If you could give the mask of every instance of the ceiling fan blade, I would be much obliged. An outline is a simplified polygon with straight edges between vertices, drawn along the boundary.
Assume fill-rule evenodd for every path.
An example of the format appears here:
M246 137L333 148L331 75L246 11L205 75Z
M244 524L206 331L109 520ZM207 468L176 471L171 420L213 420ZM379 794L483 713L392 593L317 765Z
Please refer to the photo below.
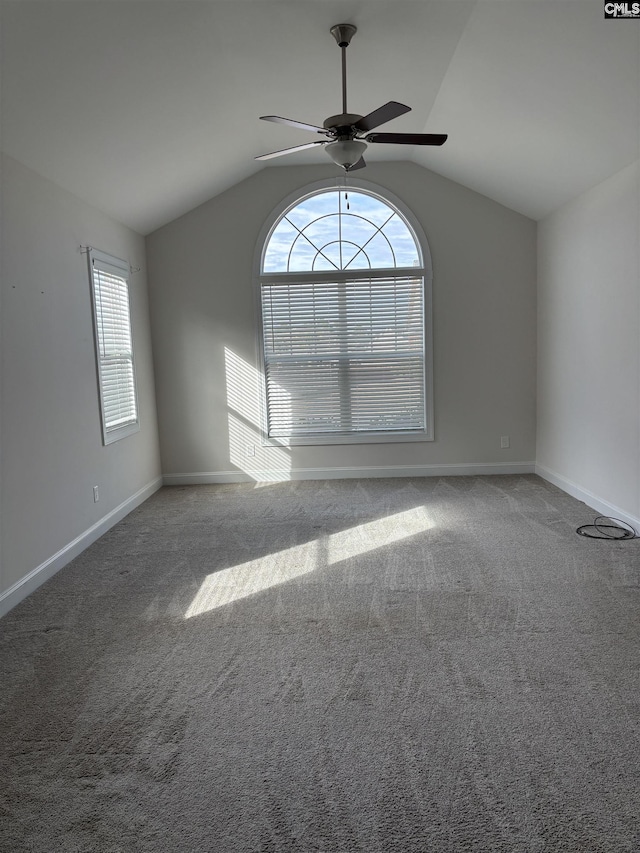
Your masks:
M365 132L373 129L411 110L411 108L398 102L391 101L360 119L354 126L358 131Z
M305 149L320 145L325 145L326 141L316 141L307 143L258 156L253 159L257 160L267 160Z
M305 130L314 132L327 133L326 129L321 127L278 116L269 115L267 116L260 116L260 119L267 121L283 124Z
M361 169L366 167L366 163L363 157L361 157L355 164L351 166L348 170L349 173L355 170Z
M440 146L448 139L448 134L424 134L394 133L374 133L366 136L365 139L367 143L387 143Z

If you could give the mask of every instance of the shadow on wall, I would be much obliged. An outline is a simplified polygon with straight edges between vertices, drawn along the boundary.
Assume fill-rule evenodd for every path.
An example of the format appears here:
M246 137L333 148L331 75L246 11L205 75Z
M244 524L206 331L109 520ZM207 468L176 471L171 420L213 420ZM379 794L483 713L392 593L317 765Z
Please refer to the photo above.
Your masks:
M256 369L230 349L225 346L225 370L227 395L230 462L255 481L286 481L290 480L291 464L290 454L284 447L262 446L260 402L262 398L263 377Z

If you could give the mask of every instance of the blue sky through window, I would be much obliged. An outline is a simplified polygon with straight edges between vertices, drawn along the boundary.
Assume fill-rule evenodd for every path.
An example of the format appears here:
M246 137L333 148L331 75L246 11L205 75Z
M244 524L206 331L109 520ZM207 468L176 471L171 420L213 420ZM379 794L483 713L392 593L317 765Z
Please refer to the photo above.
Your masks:
M293 206L281 219L272 234L265 252L263 268L264 273L331 270L382 269L419 266L419 254L415 239L401 216L384 201L368 194L348 189L327 189Z

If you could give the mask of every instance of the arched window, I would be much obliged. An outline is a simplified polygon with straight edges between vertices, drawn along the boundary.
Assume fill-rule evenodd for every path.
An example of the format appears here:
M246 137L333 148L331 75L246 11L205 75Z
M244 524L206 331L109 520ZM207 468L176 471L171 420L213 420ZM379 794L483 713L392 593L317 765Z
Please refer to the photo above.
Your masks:
M265 392L265 439L286 444L345 443L367 441L432 439L430 352L430 260L426 239L418 237L419 228L394 201L361 182L350 181L350 187L322 184L280 207L261 241L259 284L260 345Z

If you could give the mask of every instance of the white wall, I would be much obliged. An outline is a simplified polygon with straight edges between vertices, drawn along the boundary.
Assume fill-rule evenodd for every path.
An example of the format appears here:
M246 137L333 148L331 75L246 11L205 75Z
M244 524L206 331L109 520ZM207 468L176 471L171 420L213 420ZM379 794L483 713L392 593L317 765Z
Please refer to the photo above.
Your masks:
M144 239L7 156L2 161L2 441L0 611L5 610L78 552L160 483L160 467L149 320ZM140 432L108 447L102 446L89 283L86 256L79 253L80 244L89 244L129 261L142 270L131 278L132 314L141 426ZM99 485L100 501L93 503L92 486Z
M294 190L337 173L333 166L269 167L149 236L147 244L163 470L168 482L248 478L259 479L356 474L486 470L532 470L535 451L535 222L410 162L370 164L358 177L389 189L413 211L427 235L433 260L435 442L295 448L286 451L257 447L255 457L246 457L246 444L258 444L258 408L252 267L258 233L273 209ZM510 435L511 449L500 449L500 435Z
M604 513L619 513L628 520L640 520L640 415L639 394L640 372L640 183L638 163L621 171L541 221L538 228L538 410L537 459L540 473Z

